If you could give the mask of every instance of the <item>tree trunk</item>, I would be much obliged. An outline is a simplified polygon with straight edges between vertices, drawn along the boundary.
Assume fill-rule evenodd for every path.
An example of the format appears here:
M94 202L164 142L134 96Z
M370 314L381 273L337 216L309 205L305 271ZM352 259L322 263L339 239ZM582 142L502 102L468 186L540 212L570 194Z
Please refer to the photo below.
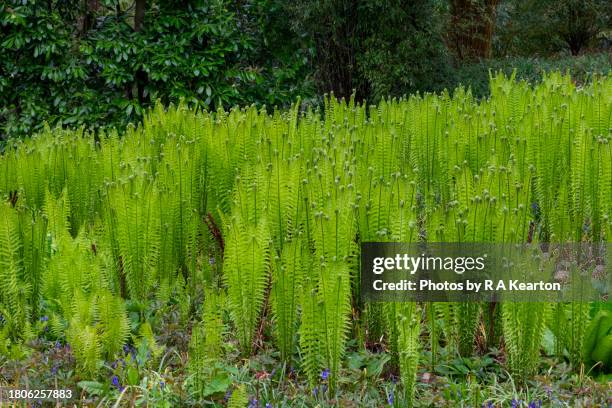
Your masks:
M136 0L135 7L134 25L134 29L137 33L138 32L140 31L144 23L145 14L146 6L146 0Z
M451 0L451 25L449 34L451 41L451 47L454 48L458 57L463 60L489 58L491 57L492 43L495 25L497 6L500 0Z
M98 12L100 6L98 0L85 0L83 14L79 16L79 22L78 26L79 35L85 35L94 25L96 13Z

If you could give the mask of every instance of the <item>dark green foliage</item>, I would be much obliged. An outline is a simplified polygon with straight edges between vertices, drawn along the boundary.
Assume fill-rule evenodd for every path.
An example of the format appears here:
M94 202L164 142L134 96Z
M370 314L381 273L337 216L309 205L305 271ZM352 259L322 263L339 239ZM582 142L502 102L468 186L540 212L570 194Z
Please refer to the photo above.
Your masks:
M441 90L437 77L446 76L449 66L442 40L441 19L435 8L437 2L430 0L421 0L409 2L394 0L383 1L359 0L301 0L291 4L290 8L295 17L294 24L296 33L304 33L314 46L315 54L313 60L321 92L333 91L336 96L347 97L355 90L359 98L369 98L376 101L390 95L397 96L418 90Z
M356 59L360 74L369 83L371 99L376 100L389 96L398 96L419 91L441 91L445 85L438 79L447 77L451 73L450 58L442 42L442 29L439 14L435 9L437 1L423 0L408 2L394 0L385 2L375 1L365 1L361 7L365 29L369 34L363 41L363 49Z
M549 57L568 49L573 53L609 48L611 9L605 0L538 0L421 0L408 2L396 0L284 0L204 1L116 0L67 2L60 0L8 0L0 6L0 140L32 134L44 128L44 122L65 127L120 128L142 121L144 111L160 99L165 105L183 100L188 106L211 110L237 105L288 106L299 97L307 104L323 104L323 98L315 98L313 88L347 98L355 92L357 99L377 103L384 97L455 88L459 84L472 87L475 96L488 95L487 75L489 68L509 73L516 66L519 79L540 80L542 70L572 68L579 82L594 72L609 71L610 61L605 55L568 60L514 59L519 55ZM80 211L71 225L75 234L84 212L92 210L89 203L79 201ZM145 12L137 18L136 8Z
M592 320L585 337L584 342L583 355L586 363L592 365L597 363L602 365L608 369L612 366L612 312L608 310L601 310Z
M606 0L508 0L502 2L499 8L498 33L496 44L496 52L500 55L546 55L560 51L577 55L589 47L595 46L599 35L612 28L612 4Z
M135 27L132 1L79 2L79 7L68 6L64 1L23 1L11 0L0 6L0 139L29 134L42 128L44 122L74 126L83 124L89 127L124 127L127 123L142 120L143 109L160 99L166 104L183 99L191 105L205 108L250 103L287 105L296 94L310 95L303 49L284 38L288 26L285 19L280 18L278 0L249 0L239 4L229 1L175 1L147 2L142 27Z

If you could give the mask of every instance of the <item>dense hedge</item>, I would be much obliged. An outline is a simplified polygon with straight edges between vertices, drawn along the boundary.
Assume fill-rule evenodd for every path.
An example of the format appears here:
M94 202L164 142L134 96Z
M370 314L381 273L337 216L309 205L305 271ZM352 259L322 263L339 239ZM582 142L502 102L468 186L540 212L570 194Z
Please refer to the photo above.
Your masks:
M288 28L274 0L220 1L178 1L148 2L143 22L137 26L132 2L103 1L79 2L74 6L60 0L42 1L27 1L10 0L0 9L0 138L29 134L42 128L44 121L72 126L86 124L95 128L115 126L121 128L128 123L141 120L143 110L159 99L165 104L183 99L192 106L214 109L219 106L230 106L238 103L289 104L297 94L308 95L312 92L306 69L305 48L295 44L285 33Z

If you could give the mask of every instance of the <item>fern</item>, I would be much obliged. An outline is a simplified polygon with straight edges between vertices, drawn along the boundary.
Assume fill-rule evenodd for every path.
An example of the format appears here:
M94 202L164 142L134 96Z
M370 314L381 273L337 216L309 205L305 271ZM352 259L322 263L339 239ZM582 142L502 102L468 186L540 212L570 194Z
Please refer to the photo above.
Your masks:
M275 319L276 336L282 359L289 363L293 354L298 318L298 310L302 288L302 282L307 265L310 261L307 248L301 239L297 239L284 246L281 256L273 270L272 289L271 295L272 299L272 309Z
M19 234L19 224L17 212L5 204L0 204L0 305L4 323L8 327L8 331L12 338L15 339L25 334L25 330L28 325L31 308L30 299L31 286L24 278L24 270L23 259L21 258L22 244Z
M419 340L421 324L420 321L420 315L416 303L404 303L396 307L396 313L394 317L397 333L397 339L399 354L400 375L404 391L405 402L407 406L412 407L417 374L417 370L420 356L420 345Z
M248 355L252 350L254 336L263 306L266 286L268 281L269 263L270 254L268 228L265 219L261 219L258 224L254 225L236 218L227 228L223 269L224 279L228 288L228 302L231 315L237 330L237 336L243 353Z
M249 403L247 393L244 385L240 385L233 391L227 405L228 408L243 408Z
M316 287L316 280L308 276L304 278L301 300L301 319L299 331L301 366L312 388L314 386L317 379L323 368L323 353L321 339L324 334L320 321L322 309Z
M114 296L107 290L100 290L98 293L95 319L98 323L97 328L100 333L100 342L103 352L110 358L120 351L126 340L130 331L130 327L125 307L121 298Z
M109 200L112 204L107 213L107 227L111 236L111 245L115 245L116 267L121 280L127 288L127 292L134 298L138 300L145 300L154 281L159 252L160 229L159 224L156 220L156 209L153 204L155 195L146 181L141 185L135 181L130 181L124 185L109 191Z
M319 320L323 335L321 342L320 351L323 352L325 369L330 369L330 390L334 392L339 377L342 359L344 355L346 341L350 326L349 314L351 309L350 298L350 275L347 265L343 263L334 263L330 265L321 265L319 269L320 274L318 288L319 299L322 304L321 313Z
M543 335L549 307L547 303L508 302L502 304L502 316L504 339L508 356L508 366L511 373L517 376L520 381L524 381L534 372L537 367L541 341Z

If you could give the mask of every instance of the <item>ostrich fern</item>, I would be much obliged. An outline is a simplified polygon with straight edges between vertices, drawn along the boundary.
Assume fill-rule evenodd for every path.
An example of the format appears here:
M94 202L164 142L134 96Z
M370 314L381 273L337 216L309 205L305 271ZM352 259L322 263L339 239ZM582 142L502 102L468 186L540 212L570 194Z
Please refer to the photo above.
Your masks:
M236 326L238 339L243 353L248 355L252 350L252 344L264 303L265 291L269 276L270 248L268 227L265 219L260 219L257 225L236 218L227 227L223 268L224 278L228 288L228 302L231 315Z
M124 134L99 132L95 138L83 130L46 129L29 139L8 141L0 159L0 350L9 342L25 344L41 314L49 315L49 337L73 343L79 372L93 377L102 360L110 357L132 335L153 338L152 329L140 336L125 321L125 304L142 306L141 319L149 313L146 307L176 298L183 323L198 309L198 286L206 273L216 292L205 292L203 321L195 326L192 338L218 345L224 322L213 306L227 302L228 316L243 355L249 355L263 319L270 319L275 342L285 362L299 355L298 366L313 387L323 370L330 370L329 386L336 391L348 337L364 340L366 331L389 344L410 401L423 331L430 336L433 362L439 340L435 325L440 319L445 343L465 355L473 354L474 335L483 315L479 303L426 304L428 318L422 323L418 304L362 304L359 272L359 243L371 241L400 242L480 242L506 244L584 242L600 245L610 240L612 193L612 76L597 77L578 88L567 75L551 74L534 86L500 75L490 76L491 98L479 101L466 89L382 101L376 106L326 97L320 111L295 104L289 110L270 113L254 106L213 112L193 111L184 104L156 107L147 113L142 126L128 128ZM524 379L534 372L545 324L555 333L559 348L567 349L574 363L601 353L588 334L587 304L503 303L484 323L502 329L510 371ZM201 347L190 347L190 361L197 361ZM212 257L219 263L202 272L202 264Z

